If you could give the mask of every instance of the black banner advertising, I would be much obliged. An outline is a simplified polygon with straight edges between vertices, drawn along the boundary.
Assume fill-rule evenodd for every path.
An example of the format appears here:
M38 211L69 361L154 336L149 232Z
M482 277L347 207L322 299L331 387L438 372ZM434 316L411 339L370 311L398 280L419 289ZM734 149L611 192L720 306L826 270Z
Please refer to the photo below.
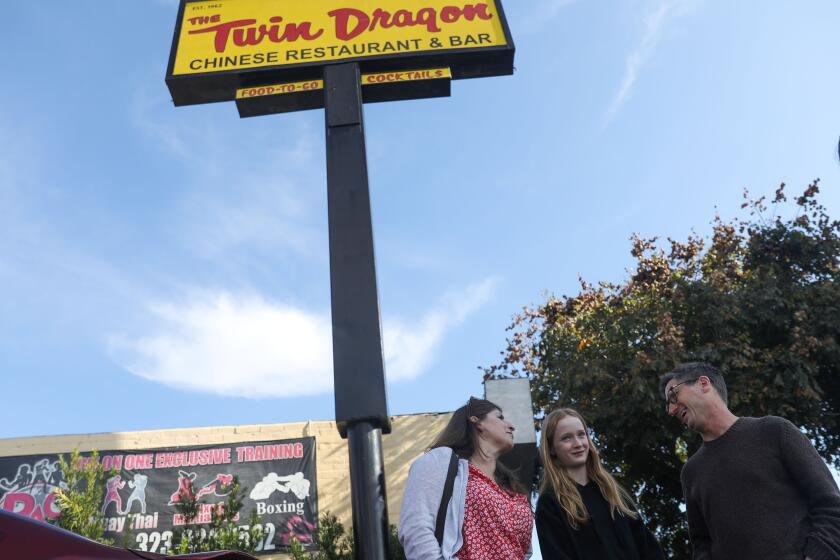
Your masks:
M173 530L184 528L185 522L174 506L191 481L202 507L195 524L197 529L210 523L212 506L225 501L233 477L238 476L243 492L243 506L239 516L240 529L245 531L251 511L257 511L266 536L257 547L258 552L273 553L288 545L291 532L304 544L310 543L317 524L317 489L314 437L276 441L239 443L204 447L186 447L133 451L101 451L99 459L106 470L115 469L118 473L108 478L102 505L106 535L120 545L129 534L128 547L165 554L172 548ZM0 457L0 508L41 520L56 517L60 512L55 501L54 489L67 486L60 471L57 454L11 457Z

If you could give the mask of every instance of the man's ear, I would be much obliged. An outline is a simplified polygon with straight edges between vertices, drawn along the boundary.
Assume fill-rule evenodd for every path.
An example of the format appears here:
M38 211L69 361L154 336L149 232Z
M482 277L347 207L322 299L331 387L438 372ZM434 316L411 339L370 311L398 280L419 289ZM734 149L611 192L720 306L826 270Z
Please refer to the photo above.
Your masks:
M703 392L707 392L713 389L713 386L710 379L707 376L703 375L699 377L697 382L699 383Z

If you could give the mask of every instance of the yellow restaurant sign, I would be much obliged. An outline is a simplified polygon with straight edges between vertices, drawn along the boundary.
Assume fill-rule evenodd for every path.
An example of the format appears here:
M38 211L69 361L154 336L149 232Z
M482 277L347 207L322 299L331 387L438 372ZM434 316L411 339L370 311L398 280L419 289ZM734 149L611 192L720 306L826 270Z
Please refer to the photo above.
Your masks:
M201 0L187 3L181 20L173 76L279 65L287 65L401 53L498 46L507 45L495 0L479 2L458 2L454 0L346 0L342 3L331 0Z
M237 89L282 81L303 81L322 78L321 68L327 64L348 61L359 62L364 73L373 73L417 68L452 67L452 79L512 74L514 48L500 0L181 0L167 75L167 82L176 105L233 99Z
M447 68L437 68L435 69L388 72L383 73L365 74L361 75L361 84L365 86L390 84L435 79L444 79L451 78L451 71ZM237 89L236 99L245 99L273 95L290 94L322 90L324 86L323 80L313 80Z

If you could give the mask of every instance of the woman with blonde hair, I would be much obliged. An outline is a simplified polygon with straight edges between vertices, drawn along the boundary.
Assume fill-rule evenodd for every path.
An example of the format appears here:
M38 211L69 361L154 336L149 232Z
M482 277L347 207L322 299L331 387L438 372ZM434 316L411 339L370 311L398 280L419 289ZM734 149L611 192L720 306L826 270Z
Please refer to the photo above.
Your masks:
M540 455L544 469L536 512L536 527L542 555L545 560L664 560L664 555L654 536L645 526L634 506L629 494L601 464L598 452L589 436L588 428L582 416L573 409L561 408L551 412L542 422Z
M492 402L471 397L465 405L456 410L447 425L431 445L429 450L414 462L410 468L400 513L399 538L408 560L526 560L531 554L532 513L526 491L497 458L513 448L513 425L506 420L500 408Z

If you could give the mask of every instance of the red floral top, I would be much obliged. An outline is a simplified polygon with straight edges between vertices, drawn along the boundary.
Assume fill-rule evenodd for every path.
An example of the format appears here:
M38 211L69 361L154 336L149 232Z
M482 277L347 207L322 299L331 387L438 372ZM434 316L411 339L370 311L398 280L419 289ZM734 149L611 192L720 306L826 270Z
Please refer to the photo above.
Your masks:
M462 530L463 545L455 555L458 560L523 560L530 548L533 518L527 496L520 494L508 494L478 468L470 463L467 486L464 522Z

